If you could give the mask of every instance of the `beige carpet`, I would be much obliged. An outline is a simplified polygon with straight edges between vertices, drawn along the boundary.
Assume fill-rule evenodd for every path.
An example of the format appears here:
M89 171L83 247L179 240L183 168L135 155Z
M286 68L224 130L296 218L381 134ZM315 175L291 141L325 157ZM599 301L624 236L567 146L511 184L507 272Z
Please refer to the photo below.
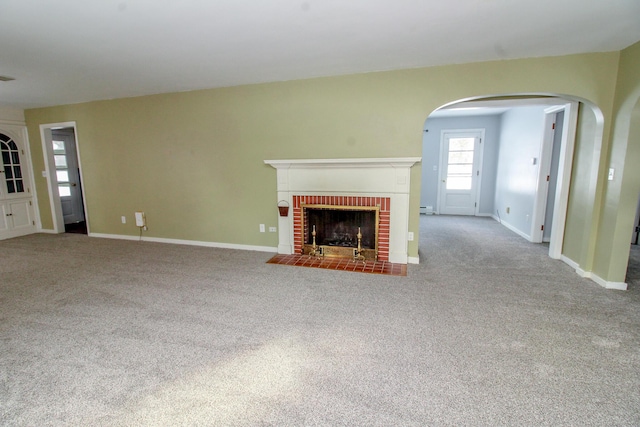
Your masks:
M421 265L409 265L406 278L266 264L273 254L91 238L80 235L34 235L0 242L0 425L7 426L506 426L640 426L640 295L636 288L626 292L607 290L577 275L567 265L547 258L545 246L530 244L488 218L422 217L420 240Z

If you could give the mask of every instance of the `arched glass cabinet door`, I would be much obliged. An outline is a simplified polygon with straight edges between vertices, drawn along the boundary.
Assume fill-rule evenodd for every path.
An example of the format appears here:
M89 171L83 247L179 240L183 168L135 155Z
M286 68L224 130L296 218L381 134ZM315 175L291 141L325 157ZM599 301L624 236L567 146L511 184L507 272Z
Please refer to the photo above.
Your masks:
M25 193L25 188L20 159L20 151L14 140L6 134L0 133L0 150L2 157L2 164L3 168L0 171L0 175L4 181L4 189L7 195L11 195Z

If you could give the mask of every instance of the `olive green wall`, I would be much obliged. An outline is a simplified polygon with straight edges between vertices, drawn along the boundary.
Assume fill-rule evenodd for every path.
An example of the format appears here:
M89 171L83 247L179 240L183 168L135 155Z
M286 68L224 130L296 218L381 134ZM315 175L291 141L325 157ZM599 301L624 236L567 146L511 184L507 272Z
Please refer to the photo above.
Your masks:
M588 269L587 263L589 246L588 239L591 234L591 229L595 212L595 195L593 174L597 174L598 151L596 147L597 120L593 110L584 104L580 104L578 115L579 119L576 134L576 140L571 178L571 188L569 196L567 211L567 221L565 229L565 237L562 251L563 255L574 261L584 269Z
M604 195L601 205L601 214L598 233L598 245L595 253L593 270L595 274L612 282L624 282L629 254L629 245L632 235L640 188L640 43L636 43L621 52L614 108L614 126L612 130L611 145L606 166L615 169L615 178L611 181L605 181Z
M149 228L146 236L259 246L277 246L277 233L258 233L258 224L277 225L276 171L262 162L266 159L383 157L421 156L422 126L427 116L436 108L456 100L502 94L564 94L591 102L599 107L607 120L611 117L619 53L619 52L478 63L324 78L149 96L28 110L25 114L37 177L44 168L39 124L76 121L90 227L93 233L137 235L132 216L135 210L146 211ZM590 218L573 199L573 210L568 220L569 238L564 241L568 249L575 238L580 248L584 230L590 230ZM593 170L593 137L585 134L590 122L580 119L584 137L577 146L578 169ZM411 171L410 230L418 234L420 186L420 164ZM35 178L43 228L53 228L45 178ZM418 240L409 244L409 256L418 256ZM125 214L129 221L125 226L119 220Z

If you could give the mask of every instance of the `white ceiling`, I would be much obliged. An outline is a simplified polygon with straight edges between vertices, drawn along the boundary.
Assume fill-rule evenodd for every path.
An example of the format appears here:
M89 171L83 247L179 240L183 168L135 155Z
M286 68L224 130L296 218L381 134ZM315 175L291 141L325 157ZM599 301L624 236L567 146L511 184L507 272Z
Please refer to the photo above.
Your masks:
M0 82L0 106L27 108L158 93L375 71L491 60L620 50L640 40L640 0L227 0L0 0L0 76L14 77L16 81Z

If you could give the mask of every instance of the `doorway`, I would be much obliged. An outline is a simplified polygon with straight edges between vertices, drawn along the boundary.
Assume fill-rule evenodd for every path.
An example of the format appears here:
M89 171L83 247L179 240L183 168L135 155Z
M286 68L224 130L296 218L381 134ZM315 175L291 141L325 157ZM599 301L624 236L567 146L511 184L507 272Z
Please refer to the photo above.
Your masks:
M482 149L483 130L450 131L442 131L441 148L439 196L438 206L440 214L459 215L476 215L478 206L478 192L480 176L480 164L482 157Z
M547 183L547 192L542 241L548 243L551 239L551 232L553 224L553 215L555 204L560 154L560 150L562 142L562 135L564 123L564 110L553 113L553 121L552 128L553 138L552 136L551 158L549 172L546 179Z
M73 128L52 129L52 148L53 152L58 194L60 200L65 232L87 234L86 227L79 169L76 144L75 132Z
M482 139L479 164L472 169L478 178L474 211L467 210L465 214L491 217L529 241L539 243L543 241L543 230L547 228L545 239L549 244L549 256L555 259L561 259L566 219L579 102L547 94L536 96L506 96L482 98L450 103L431 113L425 123L423 142L422 182L420 208L423 213L453 213L444 204L443 187L448 179L443 169L448 166L442 142L435 143L436 136L446 129L469 130L483 129L486 133ZM558 123L556 152L552 153L552 142L545 137L545 120L552 120ZM520 138L516 130L524 124L528 130L525 138ZM512 141L525 142L522 150L514 149ZM555 183L547 182L547 175L556 179ZM510 148L504 156L501 151L504 147ZM553 190L549 196L547 190L552 186ZM437 158L438 163L428 161ZM554 171L549 171L553 163Z
M71 233L88 234L89 230L85 204L84 189L82 185L82 177L75 122L58 124L42 125L41 130L43 147L47 160L45 164L48 181L51 207L55 232L60 233L64 232Z

